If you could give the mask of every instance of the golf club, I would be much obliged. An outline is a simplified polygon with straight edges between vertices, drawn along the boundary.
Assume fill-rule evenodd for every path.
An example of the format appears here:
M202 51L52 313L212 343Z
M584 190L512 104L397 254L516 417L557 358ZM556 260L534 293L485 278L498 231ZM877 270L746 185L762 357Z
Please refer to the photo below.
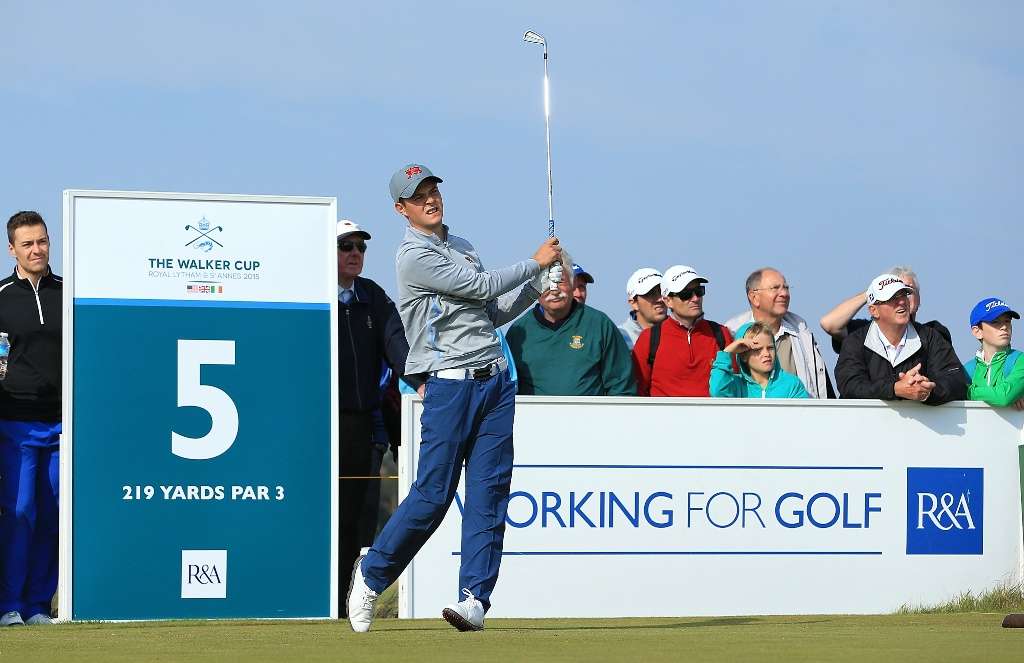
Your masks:
M208 234L215 230L222 232L224 227L220 226L217 226L207 231L204 231L199 228L187 224L184 230L192 230L200 233L200 234L184 246L188 246L202 238L208 239L223 248L223 245Z
M548 236L554 236L554 222L552 188L551 148L550 137L550 113L549 90L548 59L548 50L545 38L541 35L533 31L526 31L522 40L529 43L540 44L543 48L544 70L544 99L545 131L547 155L548 206L549 212Z

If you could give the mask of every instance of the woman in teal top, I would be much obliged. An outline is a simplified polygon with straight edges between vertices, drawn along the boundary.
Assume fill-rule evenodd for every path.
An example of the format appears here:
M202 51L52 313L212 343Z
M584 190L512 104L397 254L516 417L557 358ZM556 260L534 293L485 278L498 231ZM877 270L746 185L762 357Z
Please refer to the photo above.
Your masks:
M736 332L736 340L717 353L710 375L710 393L712 397L753 398L809 398L808 394L798 377L782 370L777 359L774 335L768 326L754 321L741 327ZM734 357L739 370L734 371Z

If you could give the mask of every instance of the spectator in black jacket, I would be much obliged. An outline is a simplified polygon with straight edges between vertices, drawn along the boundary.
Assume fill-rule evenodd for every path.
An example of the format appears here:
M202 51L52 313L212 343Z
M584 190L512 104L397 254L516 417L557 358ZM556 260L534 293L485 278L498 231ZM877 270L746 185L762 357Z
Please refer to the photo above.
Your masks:
M866 326L849 334L843 343L836 368L837 383L842 398L870 398L888 400L904 399L920 401L932 405L966 399L967 391L966 375L949 342L938 332L930 327L912 321L910 299L913 289L894 274L882 274L872 281L865 295L872 321Z
M841 351L842 344L847 335L868 326L872 320L854 317L867 302L865 293L862 291L845 300L823 316L819 322L823 330L830 335L833 349L837 354ZM917 315L921 301L920 283L915 272L909 266L895 266L886 272L899 278L913 290L908 296L911 322L917 323ZM951 332L936 319L922 324L933 329L945 338L947 342L952 343Z
M17 263L13 274L0 282L0 330L9 343L9 357L0 357L0 626L51 624L50 604L57 587L59 440L61 432L61 406L62 280L49 269L49 238L44 220L37 212L25 211L14 214L7 223L9 251Z
M345 597L354 564L361 547L370 545L376 526L362 521L368 512L364 507L372 476L380 474L381 448L387 449L387 441L375 438L374 414L381 406L380 386L382 359L398 377L403 376L408 349L405 333L395 305L380 286L370 279L360 277L370 234L351 221L341 219L337 226L337 243L339 302L339 441L340 447L339 522L339 615L346 615ZM405 380L418 389L423 380L417 376L405 376Z

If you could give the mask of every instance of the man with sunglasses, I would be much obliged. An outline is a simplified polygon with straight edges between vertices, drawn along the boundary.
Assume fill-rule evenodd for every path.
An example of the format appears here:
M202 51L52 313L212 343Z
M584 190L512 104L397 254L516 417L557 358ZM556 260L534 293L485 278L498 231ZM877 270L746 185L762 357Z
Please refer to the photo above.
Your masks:
M836 367L837 384L842 398L896 400L912 400L934 405L967 398L968 378L952 347L940 333L928 326L913 321L910 301L913 289L896 274L886 273L873 279L866 292L865 297L872 320L869 324L847 335L843 343Z
M773 329L779 365L785 371L798 377L803 384L810 398L834 398L835 394L817 343L805 320L790 311L791 289L783 274L778 270L767 266L754 271L746 278L745 291L751 309L728 320L726 324L734 333L741 327L751 322L761 322Z
M691 267L678 264L667 269L662 278L661 289L668 311L668 318L642 331L633 349L632 358L640 396L679 396L708 397L711 367L717 353L734 340L728 328L704 318L703 302L708 280Z
M337 225L337 256L339 304L338 343L339 371L339 434L340 468L339 493L339 583L347 588L354 563L361 547L369 545L373 532L365 526L364 506L371 486L369 477L380 473L380 455L376 453L375 444L379 437L380 382L382 362L390 366L399 376L403 375L408 349L404 329L394 303L376 282L360 276L370 234L351 221L342 219ZM416 376L405 376L414 387L422 386L422 380ZM345 601L339 600L339 615L346 615Z
M399 310L411 345L405 373L427 376L420 421L421 441L415 479L408 494L372 545L354 564L348 602L350 624L355 632L369 631L377 598L398 577L445 517L466 466L459 581L460 599L442 610L442 617L460 631L481 631L499 570L512 472L513 448L512 434L516 391L495 330L532 306L540 294L540 275L547 268L550 282L560 284L564 269L548 269L561 260L557 238L547 239L532 257L505 268L486 271L477 252L467 240L450 234L443 222L443 199L437 185L443 181L422 164L408 164L394 173L389 185L395 211L409 223L397 254Z

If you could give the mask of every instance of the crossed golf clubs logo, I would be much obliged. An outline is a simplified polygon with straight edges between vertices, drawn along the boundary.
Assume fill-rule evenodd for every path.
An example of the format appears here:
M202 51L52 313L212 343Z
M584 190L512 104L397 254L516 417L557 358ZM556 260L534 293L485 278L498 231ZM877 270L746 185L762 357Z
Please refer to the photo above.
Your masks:
M223 244L218 241L211 235L214 231L223 232L223 227L219 225L211 228L210 222L203 217L195 227L187 223L184 230L189 231L194 231L199 234L184 245L187 247L200 240L205 240L196 244L196 248L208 252L213 249L213 244L223 248Z

